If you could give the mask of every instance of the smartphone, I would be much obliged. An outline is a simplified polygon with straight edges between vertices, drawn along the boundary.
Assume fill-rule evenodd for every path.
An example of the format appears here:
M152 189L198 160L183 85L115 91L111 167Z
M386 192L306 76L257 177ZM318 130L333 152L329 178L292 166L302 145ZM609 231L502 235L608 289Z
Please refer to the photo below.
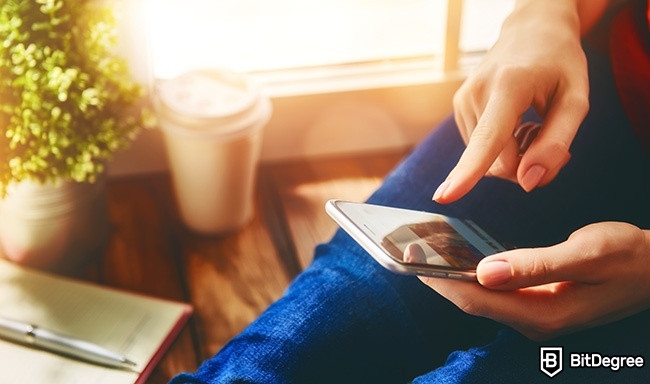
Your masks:
M326 202L326 210L333 220L367 251L380 265L396 273L476 281L476 265L484 257L509 249L470 220L463 220L428 212L339 200L334 199Z

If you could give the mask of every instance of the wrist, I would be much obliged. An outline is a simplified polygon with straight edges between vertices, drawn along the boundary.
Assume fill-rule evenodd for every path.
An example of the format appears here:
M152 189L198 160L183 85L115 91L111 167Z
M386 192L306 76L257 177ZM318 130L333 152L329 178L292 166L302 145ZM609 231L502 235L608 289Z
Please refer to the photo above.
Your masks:
M566 31L567 28L577 35L580 30L580 20L578 10L578 6L581 0L549 0L545 1L533 0L517 0L514 9L504 22L503 29L513 28L519 33L527 28L533 28L534 31Z
M513 11L511 15L515 18L523 17L523 20L538 20L555 27L559 24L569 27L578 34L582 36L591 30L605 13L612 0L550 0L546 1L532 0L517 0Z

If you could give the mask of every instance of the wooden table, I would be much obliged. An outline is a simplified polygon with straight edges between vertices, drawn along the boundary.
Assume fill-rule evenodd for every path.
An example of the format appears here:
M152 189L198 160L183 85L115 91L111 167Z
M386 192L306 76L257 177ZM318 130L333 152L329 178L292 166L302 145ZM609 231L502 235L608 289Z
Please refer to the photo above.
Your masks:
M158 297L188 302L194 306L194 315L164 357L150 378L149 383L165 383L178 372L195 370L202 361L213 355L230 339L257 317L267 306L280 297L291 280L310 262L314 245L330 238L336 227L324 210L324 202L331 198L363 200L378 186L383 178L403 156L406 151L260 165L256 194L256 212L251 222L239 231L217 237L200 236L190 232L180 222L168 174L158 174L111 179L108 186L109 212L112 225L111 237L105 252L84 271L82 278L105 285Z

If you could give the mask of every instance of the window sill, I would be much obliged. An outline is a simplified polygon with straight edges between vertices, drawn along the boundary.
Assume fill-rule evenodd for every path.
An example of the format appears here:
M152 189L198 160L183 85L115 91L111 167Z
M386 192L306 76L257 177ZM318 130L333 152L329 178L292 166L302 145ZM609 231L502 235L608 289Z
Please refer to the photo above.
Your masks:
M460 65L461 69L453 72L445 72L442 67L442 59L431 57L419 57L403 59L388 59L384 61L361 62L347 64L265 71L254 72L249 74L258 84L264 84L265 91L272 97L293 97L329 93L342 93L362 90L381 89L439 83L452 81L464 78L467 69L474 65L481 55L475 54L466 56Z

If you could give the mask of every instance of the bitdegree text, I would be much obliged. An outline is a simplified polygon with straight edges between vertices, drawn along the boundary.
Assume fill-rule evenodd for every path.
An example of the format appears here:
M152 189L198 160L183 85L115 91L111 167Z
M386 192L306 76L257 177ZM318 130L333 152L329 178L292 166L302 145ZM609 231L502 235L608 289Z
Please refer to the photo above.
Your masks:
M608 368L613 371L617 371L622 368L642 368L645 363L643 356L603 356L598 353L570 353L570 366L573 368Z

